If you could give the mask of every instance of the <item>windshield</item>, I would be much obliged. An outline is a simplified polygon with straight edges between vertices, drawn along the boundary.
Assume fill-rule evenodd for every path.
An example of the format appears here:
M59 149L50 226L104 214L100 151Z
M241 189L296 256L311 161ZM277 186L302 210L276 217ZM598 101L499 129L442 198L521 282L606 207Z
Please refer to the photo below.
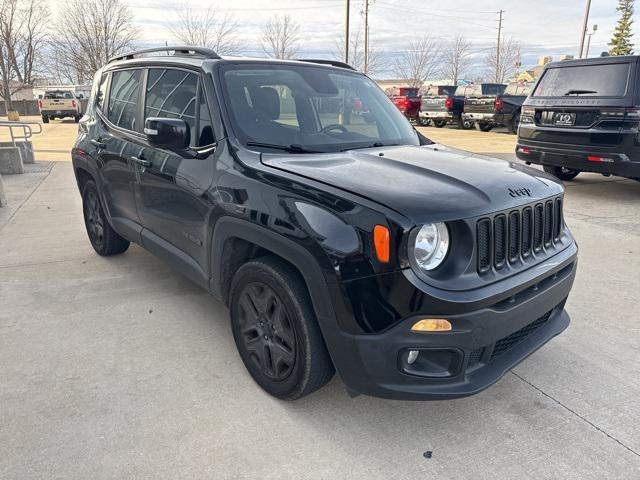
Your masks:
M356 148L390 145L419 145L418 136L408 121L373 81L360 74L323 67L300 65L246 64L222 66L222 84L225 94L226 107L229 112L233 131L242 143L255 150L289 147L289 151L302 153L306 151L321 152L332 152Z
M626 95L630 72L630 65L626 63L612 63L608 64L599 64L553 68L547 69L533 94L534 97L561 97L568 96L607 97L622 97Z

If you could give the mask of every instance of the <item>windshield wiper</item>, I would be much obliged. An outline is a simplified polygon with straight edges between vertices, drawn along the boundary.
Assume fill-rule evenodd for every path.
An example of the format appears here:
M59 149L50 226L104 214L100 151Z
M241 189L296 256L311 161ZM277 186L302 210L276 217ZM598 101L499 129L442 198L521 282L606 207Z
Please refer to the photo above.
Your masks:
M361 149L373 148L384 147L394 146L398 146L400 144L395 143L391 144L386 144L382 142L374 142L374 143L361 146L351 147L345 148L340 150L341 152L345 151Z
M324 152L313 150L308 149L298 144L284 145L265 143L259 142L250 141L246 142L247 147L248 146L276 149L277 150L281 150L290 153L327 153Z
M596 94L599 92L591 90L587 90L573 89L575 90L570 90L565 93L564 96L577 95Z

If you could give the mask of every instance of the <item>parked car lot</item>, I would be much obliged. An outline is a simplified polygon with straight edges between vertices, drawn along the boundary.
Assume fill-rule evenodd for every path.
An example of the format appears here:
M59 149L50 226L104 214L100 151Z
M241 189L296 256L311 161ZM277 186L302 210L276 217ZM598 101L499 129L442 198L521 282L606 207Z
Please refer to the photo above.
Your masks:
M489 390L472 398L443 402L394 402L365 397L349 398L338 378L314 395L294 404L280 402L263 393L246 373L236 353L225 308L160 261L136 246L119 258L107 260L94 255L83 231L81 206L69 162L57 162L36 190L27 179L5 178L6 187L21 206L0 228L0 385L0 478L204 478L467 478L471 472L480 479L500 473L508 478L632 478L640 469L640 433L636 427L640 415L637 352L640 333L636 319L639 308L640 230L640 182L585 173L567 185L565 216L582 250L577 280L567 307L573 318L570 328ZM502 133L429 128L420 130L438 142L484 154L513 158L516 137ZM74 123L55 123L56 130L48 130L36 148L56 150L72 143L77 127Z

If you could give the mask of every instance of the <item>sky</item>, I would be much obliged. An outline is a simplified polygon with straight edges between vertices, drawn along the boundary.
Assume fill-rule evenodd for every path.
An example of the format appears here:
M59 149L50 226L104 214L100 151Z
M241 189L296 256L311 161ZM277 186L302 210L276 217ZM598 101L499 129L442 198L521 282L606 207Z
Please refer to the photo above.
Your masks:
M473 43L474 66L472 76L481 75L485 69L484 58L496 40L499 9L504 10L503 34L512 38L521 45L523 67L533 67L539 56L548 55L557 58L560 54L577 54L585 0L461 0L438 1L424 0L371 0L370 15L370 33L372 46L383 51L390 67L376 76L383 78L394 78L393 60L411 40L428 33L444 41L450 40L456 35L462 35ZM343 37L346 0L190 0L192 8L205 10L210 4L222 13L232 14L239 23L238 35L245 55L262 56L260 41L262 29L273 15L290 14L300 25L300 57L337 58L338 42ZM172 9L181 2L167 0L124 0L131 10L135 21L142 33L139 41L141 45L162 45L173 40L166 27L172 22ZM598 24L598 29L592 40L591 57L607 49L618 17L616 0L593 0L589 25ZM362 20L360 11L365 0L351 0L351 28L355 29ZM640 47L640 32L636 39ZM56 0L51 0L55 11ZM635 26L640 28L640 21Z

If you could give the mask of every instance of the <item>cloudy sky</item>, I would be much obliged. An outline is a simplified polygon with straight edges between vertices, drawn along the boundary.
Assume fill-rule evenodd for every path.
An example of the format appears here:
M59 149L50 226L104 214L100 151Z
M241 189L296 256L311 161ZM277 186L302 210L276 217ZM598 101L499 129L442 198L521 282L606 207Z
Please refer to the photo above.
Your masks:
M484 71L483 58L497 37L497 10L504 9L504 34L511 37L522 45L522 58L524 66L533 66L540 55L573 54L577 52L585 0L451 0L447 1L417 0L374 0L370 12L370 26L371 43L390 59L404 48L411 39L427 33L446 41L458 34L463 35L473 42L476 75ZM246 55L261 55L260 41L261 31L272 15L290 14L301 26L301 55L330 58L336 57L336 45L344 29L345 0L190 0L194 9L205 9L211 4L221 12L233 14L240 26L238 33ZM175 17L171 11L178 2L170 0L125 0L142 32L141 44L163 44L167 40L170 44L172 39L166 28ZM593 0L590 24L598 24L599 28L593 39L591 52L594 56L607 49L617 18L616 0ZM356 28L361 19L360 11L364 0L352 0L352 28ZM390 68L380 76L392 78L394 69ZM640 32L636 38L640 45Z

